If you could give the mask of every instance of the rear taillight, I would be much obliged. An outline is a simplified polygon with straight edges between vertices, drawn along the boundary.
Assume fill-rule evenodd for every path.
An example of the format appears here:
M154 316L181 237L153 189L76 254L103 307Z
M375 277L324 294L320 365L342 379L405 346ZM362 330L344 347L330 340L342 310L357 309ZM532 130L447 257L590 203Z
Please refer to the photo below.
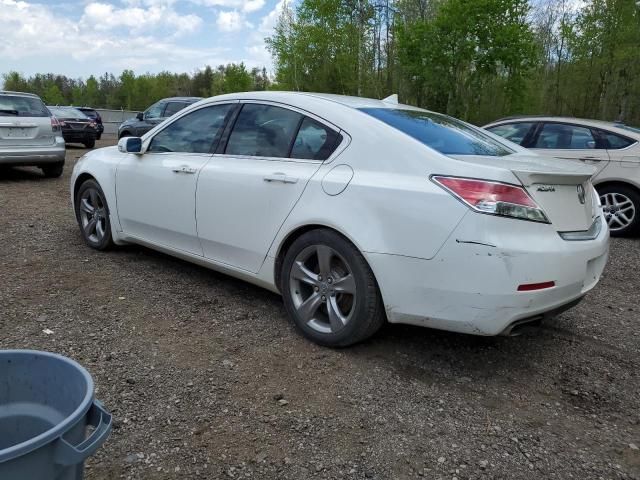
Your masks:
M96 128L97 125L96 122L92 121L90 123L89 121L89 126L93 128Z
M488 214L503 216L539 222L549 223L547 217L543 211L529 195L523 187L506 183L468 178L440 176L433 176L432 180L475 211Z
M61 124L60 123L58 119L54 116L50 117L51 123L52 132L58 132L60 129Z

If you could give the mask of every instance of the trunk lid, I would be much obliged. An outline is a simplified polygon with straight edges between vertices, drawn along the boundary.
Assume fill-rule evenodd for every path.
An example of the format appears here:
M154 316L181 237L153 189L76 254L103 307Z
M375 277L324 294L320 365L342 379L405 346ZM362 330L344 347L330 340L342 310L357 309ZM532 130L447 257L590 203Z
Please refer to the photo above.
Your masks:
M503 157L457 155L456 159L475 164L503 168L511 171L522 184L530 195L543 210L554 227L558 232L577 231L587 231L591 226L597 213L596 208L595 194L591 181L591 176L596 172L594 168L575 161L558 159L532 155L515 154Z
M51 145L55 143L55 135L52 129L51 121L50 117L42 117L4 116L0 113L0 147L17 146L22 146L26 147Z

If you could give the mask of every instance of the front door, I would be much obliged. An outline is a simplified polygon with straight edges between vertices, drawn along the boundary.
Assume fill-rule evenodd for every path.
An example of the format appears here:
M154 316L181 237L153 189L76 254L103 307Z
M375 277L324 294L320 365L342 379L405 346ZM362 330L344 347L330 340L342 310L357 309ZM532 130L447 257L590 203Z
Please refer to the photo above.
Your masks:
M149 139L144 155L123 154L123 159L117 167L116 180L117 209L121 226L125 234L145 240L151 243L198 255L203 253L197 236L195 214L195 199L197 179L202 168L211 157L213 148L224 125L227 114L231 111L233 104L224 104L200 108L176 119Z

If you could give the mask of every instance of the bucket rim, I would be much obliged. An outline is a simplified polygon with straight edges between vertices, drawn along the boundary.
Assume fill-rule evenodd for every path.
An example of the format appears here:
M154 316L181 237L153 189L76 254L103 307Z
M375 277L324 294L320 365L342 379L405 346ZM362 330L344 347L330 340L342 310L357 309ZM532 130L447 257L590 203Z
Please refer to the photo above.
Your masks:
M4 355L17 355L46 357L60 361L70 365L80 372L86 381L86 392L84 397L76 409L61 422L42 433L25 441L4 449L0 449L0 464L27 454L44 446L56 440L61 437L75 426L89 410L94 400L94 383L92 377L84 367L74 360L68 357L55 353L43 351L24 349L14 349L12 350L0 350L0 361Z

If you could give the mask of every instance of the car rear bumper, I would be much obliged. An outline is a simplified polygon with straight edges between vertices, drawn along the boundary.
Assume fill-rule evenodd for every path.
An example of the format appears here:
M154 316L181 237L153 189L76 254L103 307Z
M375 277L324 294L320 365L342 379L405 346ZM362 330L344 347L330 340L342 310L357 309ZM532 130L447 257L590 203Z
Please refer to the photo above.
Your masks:
M64 140L60 137L56 137L56 143L52 145L48 146L20 147L2 147L0 144L0 165L6 165L13 166L26 165L30 166L64 162L66 150Z
M71 143L76 142L81 143L97 139L96 138L96 131L89 132L81 131L63 131L63 135L65 142Z
M393 323L404 323L479 335L508 334L514 325L552 315L572 306L597 284L607 261L609 233L604 219L600 218L603 228L596 239L585 241L564 241L552 226L471 213L466 215L435 257L430 260L383 254L366 254L380 286L388 320ZM518 285L539 283L554 281L554 287L533 291L518 291Z

